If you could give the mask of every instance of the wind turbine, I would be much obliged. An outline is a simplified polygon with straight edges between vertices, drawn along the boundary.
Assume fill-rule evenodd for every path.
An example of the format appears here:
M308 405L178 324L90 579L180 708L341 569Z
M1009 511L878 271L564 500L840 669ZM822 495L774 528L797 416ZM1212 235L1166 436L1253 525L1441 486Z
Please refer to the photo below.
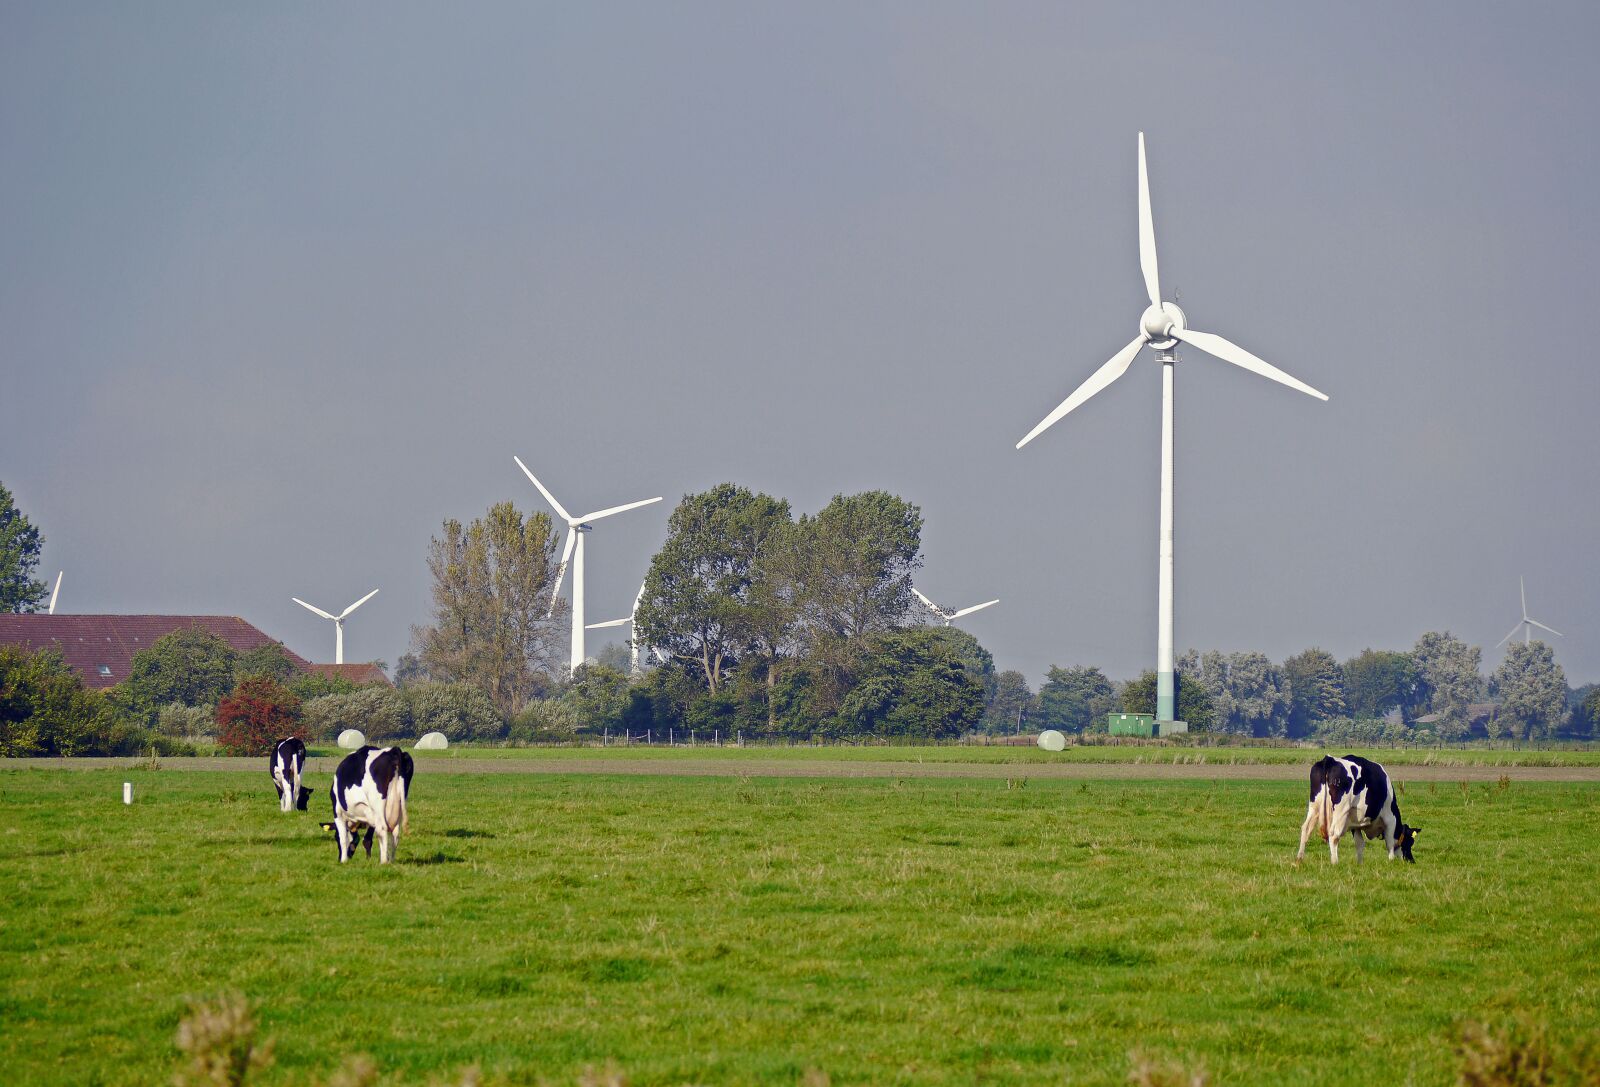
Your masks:
M1524 645L1528 644L1531 637L1531 628L1536 627L1558 636L1565 636L1561 633L1531 618L1527 611L1524 579L1519 575L1519 586L1521 590L1522 612L1522 619L1494 648L1498 648L1509 640L1521 629L1524 635Z
M583 536L592 529L589 522L639 507L661 501L661 496L604 509L578 517L570 515L518 457L513 456L516 463L568 526L568 533L551 600L552 613L569 560L573 570L572 626L570 668L573 673L585 662L584 639L584 547Z
M1325 401L1329 397L1220 336L1188 329L1185 313L1174 302L1162 301L1147 176L1144 133L1138 137L1138 206L1140 263L1149 302L1140 318L1138 335L1087 379L1016 445L1020 448L1124 374L1143 347L1151 347L1163 370L1158 611L1157 720L1168 721L1176 719L1173 646L1173 459L1173 403L1175 348L1180 341L1215 357Z
M626 624L630 625L630 674L637 676L640 672L640 648L635 638L635 631L634 624L638 608L645 590L645 583L642 582L628 617L587 625L586 629L597 629L615 627Z
M965 608L953 611L943 608L936 604L914 587L912 591L927 608L943 621L943 625L947 627L952 626L955 619L983 609L999 602L998 598Z
M380 590L375 589L349 606L337 616L297 598L290 598L296 603L319 616L334 622L336 631L336 643L335 664L343 664L344 620Z
M53 615L54 613L64 572L64 570L59 572L49 602L47 613Z

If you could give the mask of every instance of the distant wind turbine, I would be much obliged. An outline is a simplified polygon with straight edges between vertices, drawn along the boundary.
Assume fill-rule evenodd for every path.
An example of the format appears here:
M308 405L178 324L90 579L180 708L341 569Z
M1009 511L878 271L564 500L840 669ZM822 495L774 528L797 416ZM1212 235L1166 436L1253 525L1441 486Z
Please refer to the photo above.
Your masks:
M552 612L570 559L573 571L572 622L570 669L574 673L585 662L584 637L584 536L591 528L589 522L663 500L661 496L604 509L578 517L570 515L518 457L514 455L515 462L568 526L568 533L551 600Z
M630 674L637 676L640 672L640 647L636 639L636 630L635 621L638 608L645 590L645 584L642 582L628 617L587 625L586 629L600 629L620 626L626 624L630 627L629 641L630 645Z
M1519 575L1519 587L1521 591L1522 613L1522 620L1495 646L1498 648L1506 643L1517 633L1519 629L1523 632L1525 646L1531 639L1531 628L1536 627L1553 634L1565 637L1562 633L1551 628L1533 619L1528 615L1524 579Z
M954 611L943 608L936 604L914 587L912 591L927 608L943 621L943 625L948 627L953 625L954 620L998 603L998 598Z
M1220 336L1188 329L1184 312L1173 302L1162 301L1147 176L1144 133L1138 137L1138 216L1140 263L1149 301L1140 318L1138 335L1092 374L1017 444L1018 450L1125 373L1143 347L1151 347L1163 369L1161 481L1158 600L1157 720L1174 721L1176 712L1173 645L1173 460L1173 404L1175 347L1181 341L1218 358L1322 400L1329 397Z
M344 664L344 620L380 590L375 589L349 606L337 616L297 598L290 598L296 603L319 616L334 622L336 631L336 643L335 664Z
M64 572L65 571L59 571L50 599L48 607L47 614L54 614Z

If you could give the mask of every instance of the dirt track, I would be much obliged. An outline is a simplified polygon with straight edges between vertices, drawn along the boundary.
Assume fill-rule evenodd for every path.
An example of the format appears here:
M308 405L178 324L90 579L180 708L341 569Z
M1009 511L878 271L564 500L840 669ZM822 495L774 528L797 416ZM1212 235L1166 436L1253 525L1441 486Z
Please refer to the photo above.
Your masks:
M429 774L606 774L640 776L781 777L812 778L963 778L981 779L1232 780L1303 781L1308 770L1301 764L1088 763L1076 762L1010 764L885 761L689 758L675 759L579 758L524 759L420 758L419 772ZM1518 782L1600 782L1600 767L1429 766L1395 764L1388 768L1398 781L1496 781L1502 774ZM0 759L0 769L138 769L145 764L141 758L42 758L38 759ZM184 772L265 772L262 758L163 758L160 769ZM308 759L307 771L331 775L338 760L326 757Z

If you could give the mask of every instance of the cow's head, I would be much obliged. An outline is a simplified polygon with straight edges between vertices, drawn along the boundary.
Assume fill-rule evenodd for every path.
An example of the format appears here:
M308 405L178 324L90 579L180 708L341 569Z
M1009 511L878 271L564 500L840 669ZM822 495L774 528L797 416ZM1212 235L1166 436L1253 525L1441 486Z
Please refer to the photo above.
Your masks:
M1420 827L1414 827L1401 823L1396 837L1397 843L1405 860L1409 863L1414 863L1412 848L1420 831Z

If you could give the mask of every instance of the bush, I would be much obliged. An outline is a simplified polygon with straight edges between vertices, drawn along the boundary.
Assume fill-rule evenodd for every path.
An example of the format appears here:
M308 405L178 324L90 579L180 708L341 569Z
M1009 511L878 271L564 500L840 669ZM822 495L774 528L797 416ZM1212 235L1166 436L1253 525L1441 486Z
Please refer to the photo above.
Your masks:
M175 701L191 706L216 703L234 684L234 666L238 656L225 640L198 629L183 629L159 638L148 648L133 655L128 678L117 686L117 701L131 715L142 717L142 724L153 724L160 708Z
M234 673L235 682L255 676L265 676L281 683L288 682L299 674L299 670L282 644L277 642L270 642L238 656L235 662Z
M215 735L214 707L208 705L191 707L175 702L162 707L157 716L155 731L161 735L169 737L210 737Z
M16 645L0 646L0 757L111 755L136 753L143 730L118 714L116 706L97 691L88 690L56 650L30 653Z
M1315 723L1308 738L1322 745L1362 745L1402 743L1418 739L1418 735L1402 723L1372 718L1353 719L1347 718L1336 718Z
M304 737L305 731L300 719L301 701L283 685L266 677L252 677L244 680L226 697L217 704L215 714L220 748L225 754L247 756L269 754L277 741L288 736Z
M529 701L517 715L512 724L507 739L521 743L570 740L578 733L578 719L567 706L555 699L535 699Z
M462 683L425 683L406 688L403 694L410 706L413 726L418 735L431 731L441 731L451 742L496 740L504 737L507 730L506 723L489 697L474 685Z
M304 704L303 720L309 736L320 741L332 741L345 729L356 728L369 738L410 736L413 731L410 706L402 693L386 687L371 686L352 690L348 693L323 695Z
M329 695L349 694L362 688L341 675L315 673L307 672L299 675L288 681L288 688L304 702Z

